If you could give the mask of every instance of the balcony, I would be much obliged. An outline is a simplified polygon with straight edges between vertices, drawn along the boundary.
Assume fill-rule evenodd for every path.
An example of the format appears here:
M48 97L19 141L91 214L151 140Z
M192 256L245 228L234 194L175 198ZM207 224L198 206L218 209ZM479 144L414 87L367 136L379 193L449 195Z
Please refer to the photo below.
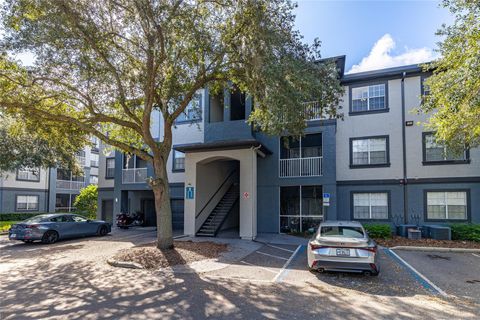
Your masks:
M122 183L124 184L137 183L145 183L147 178L147 168L132 168L130 169L123 169L122 172Z
M301 158L279 159L279 175L281 178L302 177L307 177L322 176L322 161L323 157L309 157L305 158Z
M82 189L85 185L85 182L81 181L61 180L57 180L56 183L56 188L59 189L74 190L78 190Z

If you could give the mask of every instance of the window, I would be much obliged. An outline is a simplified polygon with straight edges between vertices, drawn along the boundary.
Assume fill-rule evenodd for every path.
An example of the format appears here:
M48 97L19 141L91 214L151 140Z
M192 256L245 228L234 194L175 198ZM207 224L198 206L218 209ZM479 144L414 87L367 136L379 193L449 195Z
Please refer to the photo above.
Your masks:
M378 136L380 137L357 138L350 138L350 151L351 155L350 160L350 167L352 168L356 167L375 166L389 166L388 140L388 136Z
M192 99L183 112L177 117L176 122L178 123L185 122L189 122L201 120L202 114L202 95L200 94L196 94Z
M387 192L382 192L368 193L361 192L357 193L353 193L353 218L360 220L366 219L383 220L387 220L389 215L389 199L388 201L389 196Z
M467 220L467 191L433 191L431 192L426 192L427 218L429 220Z
M351 113L360 112L379 111L383 111L387 109L386 96L386 83L359 87L351 87Z
M365 236L363 231L362 228L358 227L342 226L326 226L321 228L320 232L320 236L323 237L335 237L360 238L364 238Z
M107 158L106 161L106 170L105 177L108 178L114 178L115 172L115 158Z
M70 212L75 211L74 203L77 195L76 194L62 193L57 193L56 195L55 210L57 212Z
M39 209L39 196L37 195L17 195L16 198L16 210L19 211L38 211Z
M32 181L39 182L40 180L40 169L38 168L22 168L17 170L16 176L16 180L23 181Z
M96 175L90 175L90 184L98 184L98 176Z
M454 162L459 161L463 163L468 161L469 153L468 149L462 153L458 154L451 151L446 145L435 140L435 136L434 133L423 133L424 164L428 164L430 162L441 162L450 163Z
M233 91L231 91L230 100L230 120L234 121L237 120L244 120L246 116L246 94L235 87Z
M421 90L422 96L425 96L430 95L430 88L426 83L426 79L427 81L428 77L421 77Z
M280 187L280 232L286 233L307 231L311 229L316 229L323 218L322 195L322 186L289 186L287 187Z
M280 143L280 158L283 159L301 158L322 157L322 133L317 134L309 134L299 139L295 139L292 137L282 137Z
M93 167L98 167L99 165L99 155L94 153L91 153L90 158L90 166Z
M91 144L92 142L91 152L98 153L100 148L100 140L96 137L92 136L94 137L91 137Z
M185 169L185 154L179 151L175 150L173 150L173 171L184 171Z

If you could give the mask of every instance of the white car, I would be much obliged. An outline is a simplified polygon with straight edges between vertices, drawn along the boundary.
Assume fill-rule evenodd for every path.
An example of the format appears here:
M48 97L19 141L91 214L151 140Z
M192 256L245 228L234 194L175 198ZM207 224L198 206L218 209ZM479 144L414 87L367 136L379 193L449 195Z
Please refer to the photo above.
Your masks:
M312 270L316 270L320 272L327 271L360 272L369 275L378 275L380 270L377 261L377 245L368 235L364 228L359 222L351 221L328 221L321 223L314 237L309 241L307 250L308 262L308 267Z

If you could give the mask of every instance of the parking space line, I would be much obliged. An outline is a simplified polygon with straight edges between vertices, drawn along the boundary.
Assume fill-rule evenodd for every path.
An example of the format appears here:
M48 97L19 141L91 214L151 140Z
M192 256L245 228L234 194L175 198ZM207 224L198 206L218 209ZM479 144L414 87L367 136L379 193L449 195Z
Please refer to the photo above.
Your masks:
M272 281L275 282L281 282L284 276L288 273L288 269L287 269L289 265L297 254L303 246L301 245L300 244L290 257L285 263L281 269Z
M270 254L259 251L254 252L260 254L267 256L275 258L284 260L288 260L288 258L286 258Z
M267 246L281 250L291 253L295 252L293 251L295 250L291 250L284 248L269 244L266 244Z
M242 260L241 262L240 260L240 262L250 266L257 267L266 271L276 274L278 272L273 270L272 270L268 268L260 266L246 262Z
M398 255L392 250L385 248L384 251L392 256L402 263L414 276L422 285L425 288L430 290L431 291L436 292L444 297L448 297L448 294L441 289L417 270Z
M471 254L474 256L480 258L480 255L473 253Z

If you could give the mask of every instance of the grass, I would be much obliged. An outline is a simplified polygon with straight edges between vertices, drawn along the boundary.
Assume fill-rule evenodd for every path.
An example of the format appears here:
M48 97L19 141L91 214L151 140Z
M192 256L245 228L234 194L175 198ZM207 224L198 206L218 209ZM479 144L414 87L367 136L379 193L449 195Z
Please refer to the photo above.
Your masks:
M16 223L19 221L0 221L0 232L5 232L9 230L11 225Z

